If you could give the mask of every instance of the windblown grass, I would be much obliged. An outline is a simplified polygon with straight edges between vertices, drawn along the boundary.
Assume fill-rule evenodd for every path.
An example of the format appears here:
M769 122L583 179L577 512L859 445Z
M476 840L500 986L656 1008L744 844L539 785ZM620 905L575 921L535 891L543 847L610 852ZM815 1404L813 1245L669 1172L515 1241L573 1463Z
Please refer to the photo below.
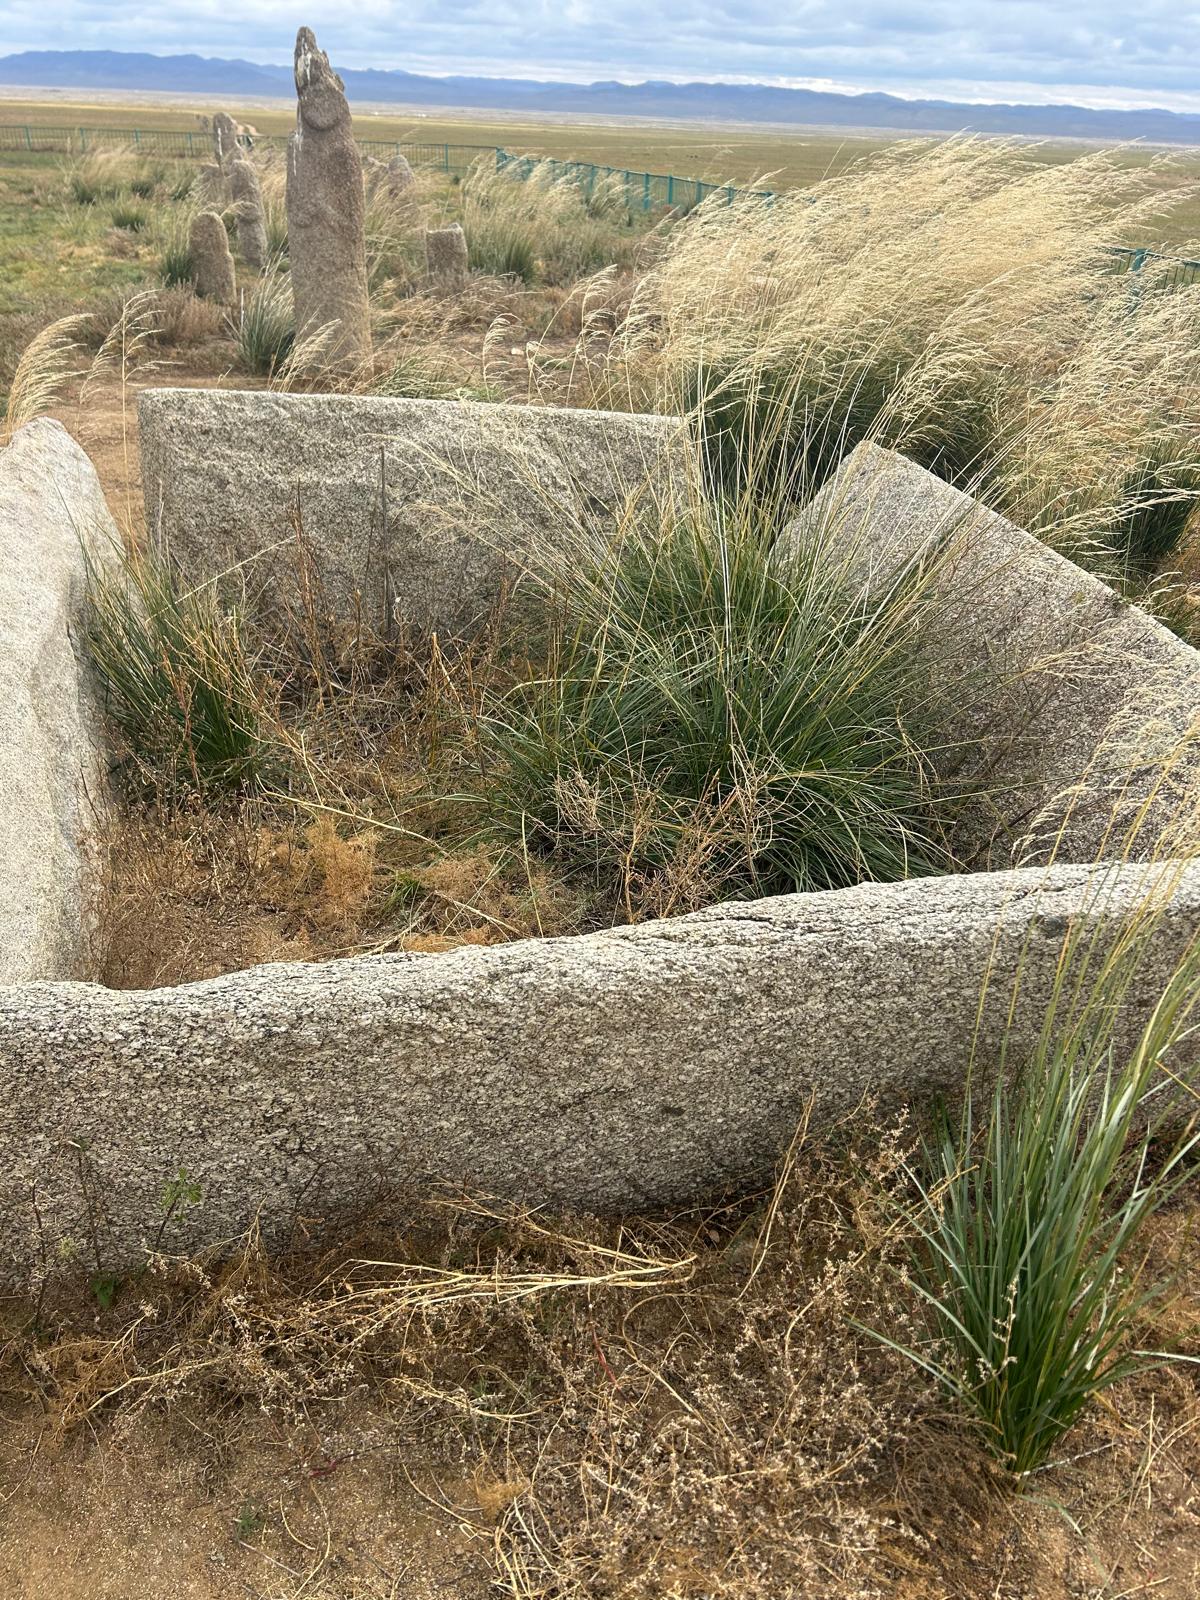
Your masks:
M1031 151L994 141L964 139L894 147L806 191L781 196L773 203L707 204L668 236L624 330L624 360L654 367L662 409L697 406L707 415L719 472L745 460L744 440L758 432L788 461L802 454L805 476L818 480L868 432L957 482L982 480L999 510L1115 576L1150 545L1158 555L1175 541L1174 521L1152 507L1193 502L1196 487L1185 472L1166 473L1164 463L1194 461L1200 398L1193 353L1200 338L1200 287L1167 292L1164 269L1150 260L1137 276L1119 274L1108 244L1127 235L1152 244L1147 231L1162 210L1167 156L1137 170L1102 152L1053 168Z
M616 204L612 191L605 189L591 198L574 182L555 175L552 167L537 165L524 181L497 167L493 157L485 157L474 164L461 185L456 214L466 233L470 264L475 270L498 277L510 276L526 282L569 283L614 264L630 264L644 235L625 208Z
M32 339L19 358L5 403L3 417L0 421L0 445L6 444L17 429L52 407L60 397L65 386L80 370L80 338L92 320L88 314L82 313L61 318L51 323Z

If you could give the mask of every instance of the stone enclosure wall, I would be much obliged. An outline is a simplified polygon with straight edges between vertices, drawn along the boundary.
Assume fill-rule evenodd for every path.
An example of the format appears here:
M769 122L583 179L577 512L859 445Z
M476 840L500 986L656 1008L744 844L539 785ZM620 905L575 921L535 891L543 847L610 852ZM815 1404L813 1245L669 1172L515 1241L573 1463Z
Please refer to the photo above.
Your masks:
M1014 761L1030 796L1022 814L998 811L987 845L1001 871L743 903L610 933L451 952L264 967L183 988L121 994L83 983L19 981L77 976L65 946L35 969L8 968L0 995L0 1228L12 1271L30 1266L45 1242L97 1236L113 1261L136 1256L161 1223L163 1186L184 1166L204 1193L171 1234L173 1246L230 1237L256 1217L273 1230L431 1175L541 1202L616 1209L686 1200L724 1185L761 1181L807 1107L817 1128L850 1114L866 1095L883 1108L960 1086L969 1060L994 1068L1006 1028L1014 1059L1037 1033L1067 930L1121 921L1152 891L1164 902L1126 1017L1132 1030L1200 928L1200 865L1091 863L1097 822L1158 782L1148 766L1123 770L1106 749L1139 715L1146 672L1169 674L1174 739L1197 713L1200 657L1059 557L896 456L856 452L810 514L847 545L867 582L885 582L891 563L936 549L958 656L945 664L968 682L972 658L1000 664L1012 729L987 758ZM149 520L195 577L255 569L266 588L288 581L286 517L298 494L305 530L339 607L395 598L401 617L467 624L519 570L535 514L578 516L622 503L647 478L677 470L678 425L665 419L419 402L175 391L145 395L141 412ZM23 432L0 460L0 532L6 559L66 481L79 504L99 511L94 473L62 432ZM41 681L54 706L94 730L70 641L77 628L73 582L31 562L26 578L58 676ZM1058 816L1063 793L1088 795L1087 828L1055 827L1054 863L1014 870L1032 815ZM44 716L4 726L6 761L36 749ZM10 654L28 646L10 634L0 669L21 681ZM3 498L15 467L23 499Z
M242 583L253 593L294 593L299 539L311 550L331 614L381 627L392 608L400 622L452 631L467 629L494 604L501 582L516 580L521 557L538 538L553 538L598 511L610 514L651 479L664 477L681 458L678 419L564 409L534 409L466 402L166 389L143 391L138 401L147 525L190 575Z
M44 978L83 976L94 892L92 858L86 844L107 806L106 766L97 717L79 647L86 576L85 549L102 562L118 537L91 463L61 425L48 419L29 423L0 454L0 986Z

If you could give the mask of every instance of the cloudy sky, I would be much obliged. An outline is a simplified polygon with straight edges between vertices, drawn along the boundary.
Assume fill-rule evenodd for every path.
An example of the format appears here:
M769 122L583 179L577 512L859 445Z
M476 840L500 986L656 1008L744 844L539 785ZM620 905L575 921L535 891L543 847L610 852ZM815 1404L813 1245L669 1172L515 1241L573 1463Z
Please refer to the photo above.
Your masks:
M644 78L748 80L976 100L1068 101L1099 106L1159 106L1200 112L1200 0L1104 0L1066 4L1050 0L937 0L914 6L895 0L603 0L355 0L353 5L270 0L4 0L0 7L0 54L27 49L111 49L237 57L286 63L297 23L310 24L337 65L405 68L420 72L637 81Z

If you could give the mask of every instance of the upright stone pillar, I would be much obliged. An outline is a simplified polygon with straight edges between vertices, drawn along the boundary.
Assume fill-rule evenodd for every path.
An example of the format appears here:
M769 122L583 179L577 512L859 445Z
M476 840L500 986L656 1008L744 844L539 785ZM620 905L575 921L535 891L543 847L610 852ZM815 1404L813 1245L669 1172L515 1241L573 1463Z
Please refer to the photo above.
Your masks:
M289 256L299 345L319 334L323 339L318 365L351 368L369 361L371 349L366 262L362 165L352 134L351 119L343 84L307 27L297 34L294 67L298 101L297 126L289 141L286 195L289 237Z
M269 253L264 202L257 173L249 161L238 159L230 164L231 193L236 209L236 221L239 250L243 259L253 270L261 272L266 266Z

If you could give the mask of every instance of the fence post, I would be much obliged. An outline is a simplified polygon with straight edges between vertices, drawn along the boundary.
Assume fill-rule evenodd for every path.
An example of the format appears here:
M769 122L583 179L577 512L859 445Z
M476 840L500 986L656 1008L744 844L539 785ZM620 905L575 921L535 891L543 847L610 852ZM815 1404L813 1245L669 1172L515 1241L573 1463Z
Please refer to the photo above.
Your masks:
M673 207L674 203L674 188L675 180L673 175L669 175L667 181L667 203L669 207Z
M29 125L25 125L25 137L27 149L32 150L33 146L32 144L31 131Z
M643 173L643 184L642 209L647 212L650 209L651 201L651 176L649 172Z
M450 167L449 158L449 147L447 142L443 147L443 166L444 170L449 171Z
M81 126L78 130L80 142L81 153L86 153L87 149L87 132L86 128Z

